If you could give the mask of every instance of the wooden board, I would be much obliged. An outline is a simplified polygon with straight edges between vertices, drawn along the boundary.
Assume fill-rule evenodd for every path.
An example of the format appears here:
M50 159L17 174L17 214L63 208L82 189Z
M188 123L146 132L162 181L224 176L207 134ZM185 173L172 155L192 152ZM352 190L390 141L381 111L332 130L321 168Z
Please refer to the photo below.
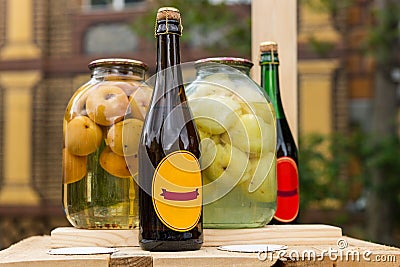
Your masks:
M253 253L234 253L217 250L215 247L209 247L196 251L153 253L141 250L139 247L124 247L118 248L119 251L112 254L96 255L50 255L45 252L51 248L51 238L48 236L35 236L22 241L4 250L0 251L0 266L5 267L54 267L52 266L63 267L71 266L78 267L87 267L91 266L102 267L116 267L129 266L152 267L159 267L199 266L203 267L226 266L244 267L251 266L270 267L279 259L276 258L263 261L258 260L257 255Z
M30 237L4 250L0 251L0 266L5 267L55 267L80 266L84 262L88 266L109 267L109 255L70 255L66 256L62 255L50 255L46 253L50 248L50 240L49 236L45 237L41 237Z
M257 244L262 243L290 245L305 245L311 242L315 244L336 244L337 240L342 236L341 228L327 225L269 225L263 228L241 229L204 229L204 247L239 244ZM122 247L127 246L138 247L138 230L92 230L78 229L71 227L55 228L51 233L51 246L54 248L64 247L87 246Z
M139 247L120 247L117 252L112 254L96 255L50 255L46 253L51 247L51 236L36 236L24 240L6 249L0 251L0 266L9 267L49 267L55 266L60 267L73 266L77 267L102 266L118 267L125 266L162 267L172 266L176 267L199 266L204 267L225 266L246 267L244 266L267 267L271 266L300 267L330 267L334 266L343 267L398 267L400 260L400 249L372 243L343 236L340 238L346 241L348 246L344 251L358 251L362 253L365 251L370 251L369 260L361 257L359 260L332 259L325 253L325 257L319 258L321 254L332 249L337 249L336 245L321 244L317 245L312 241L306 245L294 245L278 254L274 253L264 261L257 253L241 253L221 251L214 247L203 247L197 251L175 252L149 252L141 250ZM297 254L301 256L303 251L316 251L317 260L313 259L295 260L292 257ZM383 261L383 257L387 260Z

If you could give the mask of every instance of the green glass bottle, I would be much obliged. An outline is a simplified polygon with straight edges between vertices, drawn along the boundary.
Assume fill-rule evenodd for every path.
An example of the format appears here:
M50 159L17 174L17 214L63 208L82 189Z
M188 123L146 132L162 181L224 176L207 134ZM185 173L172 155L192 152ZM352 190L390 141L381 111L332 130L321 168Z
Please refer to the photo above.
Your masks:
M277 196L277 210L273 219L269 224L277 224L294 223L298 222L299 210L299 189L298 166L298 151L286 118L282 104L279 85L279 74L278 70L279 66L278 47L275 42L263 42L260 45L261 58L260 56L261 74L261 85L265 90L271 101L274 107L276 114L277 144L277 185L278 189Z

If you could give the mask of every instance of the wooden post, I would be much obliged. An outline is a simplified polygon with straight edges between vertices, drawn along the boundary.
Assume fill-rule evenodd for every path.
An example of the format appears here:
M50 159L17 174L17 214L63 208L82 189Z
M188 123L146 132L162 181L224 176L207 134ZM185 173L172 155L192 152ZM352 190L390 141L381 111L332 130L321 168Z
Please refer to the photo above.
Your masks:
M256 82L260 82L259 51L259 44L264 41L274 41L278 43L280 63L280 81L281 95L286 116L294 137L296 141L298 137L298 112L297 67L297 1L293 0L252 0L251 8L252 16L252 61L256 64L253 68L252 77Z

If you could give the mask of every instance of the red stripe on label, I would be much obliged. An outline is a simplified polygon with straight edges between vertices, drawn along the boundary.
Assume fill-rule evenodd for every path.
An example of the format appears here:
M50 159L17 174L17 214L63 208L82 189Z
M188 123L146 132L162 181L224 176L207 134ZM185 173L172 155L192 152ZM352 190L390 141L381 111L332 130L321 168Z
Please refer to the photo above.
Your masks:
M291 197L297 195L298 193L297 189L293 189L295 190L286 191L278 190L277 192L277 196L282 197Z
M165 189L162 189L163 192L159 195L165 197L163 198L167 200L182 201L187 201L197 199L198 195L199 197L198 189L195 190L191 192L170 192Z

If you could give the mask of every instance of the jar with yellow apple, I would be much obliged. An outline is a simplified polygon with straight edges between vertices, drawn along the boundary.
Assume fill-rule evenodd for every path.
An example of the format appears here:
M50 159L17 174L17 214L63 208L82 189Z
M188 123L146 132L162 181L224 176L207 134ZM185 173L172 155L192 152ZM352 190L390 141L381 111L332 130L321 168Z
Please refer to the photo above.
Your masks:
M249 77L250 69L253 65L251 61L240 58L209 58L196 61L195 65L197 73L196 78L186 89L190 107L197 126L201 141L201 161L203 184L203 227L208 228L245 228L262 227L272 219L276 209L276 196L277 192L276 173L276 136L275 115L272 105L262 89Z
M68 220L74 227L88 229L130 229L138 226L137 185L134 180L137 173L137 161L138 145L143 123L151 97L152 91L144 82L147 66L141 61L126 59L111 58L92 61L88 66L91 71L91 79L76 91L69 102L65 112L63 128L63 145L62 184L63 205Z

